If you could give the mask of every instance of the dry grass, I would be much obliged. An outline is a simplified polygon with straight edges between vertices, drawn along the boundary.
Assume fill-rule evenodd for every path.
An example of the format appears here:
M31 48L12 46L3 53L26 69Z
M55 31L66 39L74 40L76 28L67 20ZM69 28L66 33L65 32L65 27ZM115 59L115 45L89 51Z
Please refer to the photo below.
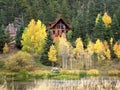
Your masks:
M105 75L107 74L107 71L112 70L116 70L114 69L119 70L120 70L120 60L108 60L110 61L106 60L107 61L103 61L96 63L95 68L94 65L88 66L86 66L86 68L87 70L92 69L98 69L100 72L100 74ZM43 65L40 63L39 58L38 58L34 61L36 62L36 66L34 70L33 69L33 73L46 73L50 72L50 71L52 67ZM68 70L68 69L64 70L61 70L61 72L66 73L72 73L77 74L85 70L83 70L83 65L82 67L81 62L78 62L78 63L75 61L73 61L73 70ZM0 54L0 61L3 61L7 59L8 57L9 59L9 56L13 55L20 50L15 49L14 51L5 55L6 54ZM2 73L6 72L8 72L10 71L2 70L0 67L0 72L4 72ZM68 68L69 68L69 64L68 63Z
M2 61L8 58L10 57L8 56L11 56L18 52L20 50L16 49L15 50L6 54L0 54L0 61Z

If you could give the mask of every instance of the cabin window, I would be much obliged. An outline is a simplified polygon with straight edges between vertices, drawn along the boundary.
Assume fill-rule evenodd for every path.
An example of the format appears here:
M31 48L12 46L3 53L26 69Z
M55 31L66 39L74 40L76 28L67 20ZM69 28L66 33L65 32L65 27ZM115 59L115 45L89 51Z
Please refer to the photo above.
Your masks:
M65 32L68 33L68 31Z
M59 25L58 23L57 28L60 28L60 24Z
M64 30L62 30L62 33L64 33Z
M55 34L55 30L53 30L53 34Z
M61 27L63 29L65 29L66 28L64 24L62 24Z
M59 34L59 29L58 31L58 36Z

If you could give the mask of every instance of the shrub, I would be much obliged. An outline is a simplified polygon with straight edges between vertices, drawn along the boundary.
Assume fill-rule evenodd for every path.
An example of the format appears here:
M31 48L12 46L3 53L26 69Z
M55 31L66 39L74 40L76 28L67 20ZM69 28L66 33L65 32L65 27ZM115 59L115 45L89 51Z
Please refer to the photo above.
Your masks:
M113 76L120 76L120 70L110 70L109 72L108 70L108 75Z
M29 74L29 73L25 71L26 72L22 71L24 72L20 72L15 75L15 78L18 80L23 81L28 80L30 75Z
M79 74L80 71L78 70L61 70L61 73L64 74L75 74L73 75Z
M9 57L8 60L5 61L5 68L9 70L18 72L21 71L31 71L34 65L34 63L32 59L32 56L29 54L25 52L19 51L18 53L14 54L14 55Z
M5 54L9 52L9 48L7 43L6 42L3 48L3 53Z
M79 75L80 78L85 77L87 76L87 72L83 71L84 72L80 72Z
M98 76L99 75L99 71L96 69L90 69L92 70L88 70L87 73L88 76Z
M51 78L53 79L64 80L62 79L70 80L74 80L79 78L78 75L74 75L70 74L66 75L67 74L59 74L61 75L57 75Z
M58 75L61 75L57 73L49 73L45 76L49 79L50 79Z
M64 74L70 74L72 72L69 70L61 70L61 73Z
M68 74L62 73L48 73L46 76L47 79L54 79L61 80L65 79L69 80L70 79L75 80L73 79L78 79L80 77L78 75L70 74L66 73Z
M4 62L2 61L0 61L0 67L1 69L4 65Z

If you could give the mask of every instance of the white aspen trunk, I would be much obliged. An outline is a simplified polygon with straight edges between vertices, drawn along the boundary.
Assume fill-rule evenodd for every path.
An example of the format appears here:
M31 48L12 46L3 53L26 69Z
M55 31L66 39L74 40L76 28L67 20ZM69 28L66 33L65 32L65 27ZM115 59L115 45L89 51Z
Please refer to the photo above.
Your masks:
M92 61L92 54L90 54L90 67L91 69Z
M64 64L64 56L62 54L62 67L63 69L65 65Z
M70 68L72 71L72 58L70 58Z
M80 55L82 65L82 69L84 69L84 64L83 55Z
M63 42L61 47L62 59L62 68L65 68L64 59L64 44Z
M66 68L67 70L67 52L65 55L65 60Z

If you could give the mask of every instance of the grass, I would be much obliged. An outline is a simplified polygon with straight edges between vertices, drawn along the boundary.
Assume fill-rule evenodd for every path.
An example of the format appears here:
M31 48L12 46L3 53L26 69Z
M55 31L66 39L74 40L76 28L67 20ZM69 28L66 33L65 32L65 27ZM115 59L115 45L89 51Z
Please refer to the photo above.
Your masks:
M13 77L14 77L15 80L30 80L39 79L37 78L42 79L77 79L88 76L87 73L88 69L86 70L80 70L81 67L79 69L79 70L61 70L61 73L51 73L50 71L52 67L50 66L46 66L42 64L41 63L39 59L39 57L35 57L34 60L35 58L34 62L35 60L35 67L33 71L29 72L17 72L19 73L12 72L8 70L5 70L3 65L3 61L8 58L10 58L8 57L16 53L17 52L19 51L17 50L15 50L15 51L6 55L2 54L0 54L0 77L4 76L4 75L10 78ZM120 70L120 61L116 60L112 60L106 61L108 60L104 61L103 61L96 63L95 69L97 69L99 71L100 75L100 76L104 76L108 75L108 71L113 70ZM73 66L74 67L79 66L81 66L77 63L74 63ZM91 68L93 68L92 66Z
M38 69L43 70L50 70L51 68L51 66L46 66L42 64L41 63L39 59L40 58L37 58L33 61L35 61L35 65Z
M69 69L67 72L53 73L49 72L51 71L45 70L46 71L40 70L36 70L38 71L26 72L19 72L15 73L11 72L7 73L9 72L4 73L6 72L0 74L0 78L4 77L8 78L6 79L9 80L13 79L19 81L29 81L39 79L51 79L64 80L62 79L69 80L77 80L84 77L90 77L88 76L92 77L91 76L95 77L99 77L100 76L93 73L95 72L91 72L90 75L88 74L89 70L83 71L79 71L79 73L77 72L78 73L73 73L69 72ZM112 76L114 74L112 71Z

